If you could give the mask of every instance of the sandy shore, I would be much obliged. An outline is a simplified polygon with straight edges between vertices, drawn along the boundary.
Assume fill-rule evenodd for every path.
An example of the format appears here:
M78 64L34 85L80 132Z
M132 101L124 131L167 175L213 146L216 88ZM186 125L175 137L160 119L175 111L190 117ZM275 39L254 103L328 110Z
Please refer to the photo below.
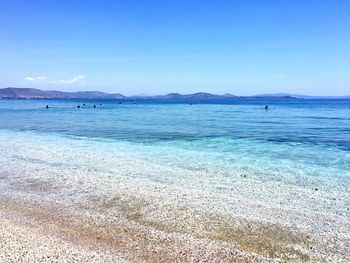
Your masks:
M111 200L95 201L93 206L68 205L60 203L50 203L46 204L15 200L7 198L0 198L0 262L321 262L346 262L346 256L339 254L337 243L346 241L328 239L329 244L323 244L318 241L328 237L317 238L317 233L313 234L296 230L280 225L249 221L238 218L228 218L219 215L195 213L191 211L176 212L177 218L171 218L170 211L165 221L150 220L144 213L143 204L138 200L115 198ZM101 206L101 210L96 209L97 202ZM319 250L326 246L327 250Z
M103 251L89 248L81 245L76 244L46 233L30 226L16 223L10 220L0 218L0 262L127 262L124 258L116 253L112 253L107 250Z
M161 230L155 226L147 226L139 224L134 221L127 222L123 220L117 220L112 223L108 221L102 223L83 219L64 212L60 208L38 206L8 201L1 203L0 222L0 262L7 262L275 262L280 260L269 258L242 250L225 242L211 240L204 238L197 238L193 236L179 233L173 233Z

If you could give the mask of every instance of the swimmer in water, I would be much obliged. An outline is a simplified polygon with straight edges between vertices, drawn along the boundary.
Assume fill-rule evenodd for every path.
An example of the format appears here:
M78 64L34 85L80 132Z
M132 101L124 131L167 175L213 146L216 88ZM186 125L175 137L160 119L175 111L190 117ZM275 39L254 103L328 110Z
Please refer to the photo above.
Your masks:
M268 111L269 110L269 106L267 104L265 107L265 111Z

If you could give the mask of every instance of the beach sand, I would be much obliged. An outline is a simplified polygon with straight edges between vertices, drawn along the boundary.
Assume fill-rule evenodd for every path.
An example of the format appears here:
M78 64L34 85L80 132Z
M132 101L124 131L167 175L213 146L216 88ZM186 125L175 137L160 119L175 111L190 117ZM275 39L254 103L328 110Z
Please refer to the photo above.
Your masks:
M0 262L127 262L124 258L116 253L112 253L107 250L102 251L77 244L63 239L51 234L39 230L31 225L23 224L2 218L0 220Z
M181 229L170 229L165 225L152 224L142 220L140 215L135 215L133 210L126 218L101 218L93 216L83 215L83 210L79 211L68 208L26 204L7 200L1 204L0 237L0 262L199 262L250 262L309 261L309 256L295 249L285 242L304 242L297 236L281 228L265 228L251 224L251 231L242 225L241 228L234 229L230 228L228 233L219 226L207 225L208 229L214 226L213 230L207 230L208 237L199 234L194 230L192 234L177 231Z
M24 200L20 202L8 199L2 199L0 207L0 262L315 262L319 261L330 262L346 262L346 255L339 254L337 242L347 242L346 232L343 240L332 238L332 233L328 236L321 236L275 224L265 224L238 218L235 219L213 214L206 215L184 210L182 214L177 212L177 220L168 214L168 218L158 221L147 217L144 213L143 204L138 200L116 198L102 205L100 210L95 210L95 203L92 211L90 206L68 206L57 203L47 204L29 203ZM113 201L113 209L109 208L105 213L104 208L111 206ZM322 244L323 240L328 240L328 244Z

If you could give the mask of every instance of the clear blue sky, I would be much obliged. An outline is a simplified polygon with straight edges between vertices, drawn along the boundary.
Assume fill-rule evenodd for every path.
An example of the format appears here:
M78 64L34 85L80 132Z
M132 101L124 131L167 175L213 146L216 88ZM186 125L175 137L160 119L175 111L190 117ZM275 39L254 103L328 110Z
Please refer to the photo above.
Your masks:
M229 93L240 95L280 92L298 93L314 95L350 95L350 0L267 1L229 1L181 0L137 1L130 0L116 1L30 1L0 0L0 87L14 86L66 90L97 90L127 94L163 94L171 92L189 93L203 91L220 94Z

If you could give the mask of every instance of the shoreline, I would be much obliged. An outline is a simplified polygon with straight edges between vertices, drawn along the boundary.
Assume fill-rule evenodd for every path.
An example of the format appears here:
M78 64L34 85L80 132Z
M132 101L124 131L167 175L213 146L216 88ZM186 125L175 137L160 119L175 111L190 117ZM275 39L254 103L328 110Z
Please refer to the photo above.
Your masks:
M309 186L320 179L311 177L301 183L287 174L279 174L278 180L289 179L282 183L271 176L267 179L248 170L231 170L224 174L213 168L201 167L193 169L142 159L126 153L123 148L111 147L105 143L61 138L53 141L53 136L42 136L16 132L0 138L0 145L3 150L0 160L0 216L2 236L9 239L1 249L2 256L14 252L20 246L26 255L37 247L48 245L48 254L56 255L61 247L65 248L61 252L63 258L75 251L88 262L93 261L92 254L106 262L120 261L143 262L185 262L193 260L215 262L279 262L348 261L350 257L347 247L350 242L346 205L348 194L340 191L345 185L337 185L337 189L325 186L319 191L310 190ZM31 235L38 236L34 241L35 247L29 243Z

